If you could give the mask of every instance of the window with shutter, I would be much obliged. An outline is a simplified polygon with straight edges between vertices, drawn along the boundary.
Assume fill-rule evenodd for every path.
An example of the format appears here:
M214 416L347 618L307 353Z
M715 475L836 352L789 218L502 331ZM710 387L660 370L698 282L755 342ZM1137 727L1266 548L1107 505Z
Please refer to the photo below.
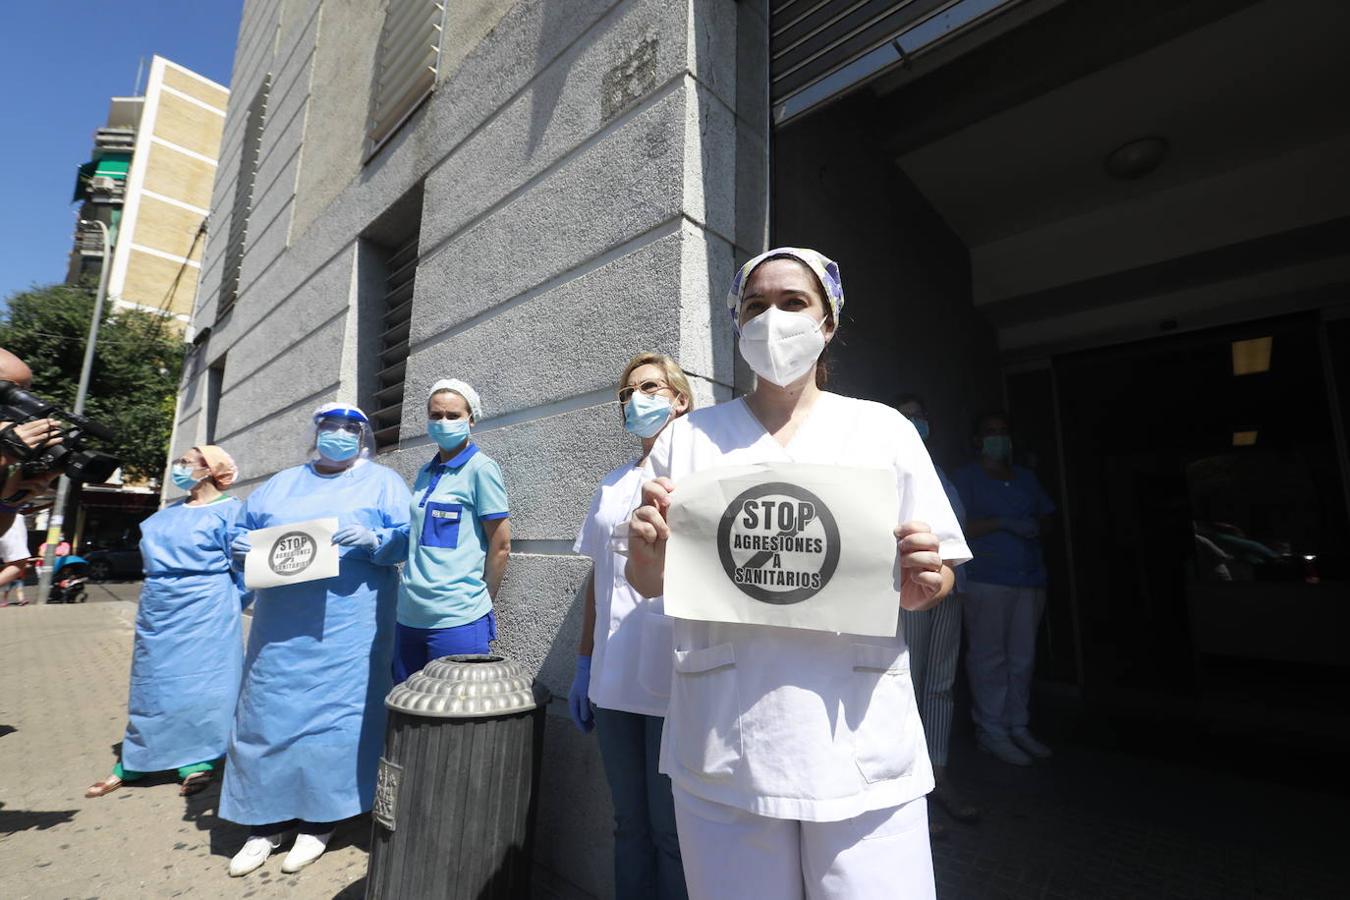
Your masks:
M440 56L442 31L445 17L445 3L432 0L389 0L379 45L377 69L371 105L368 154L373 155L412 114L435 87Z
M415 232L410 241L393 249L386 258L384 287L380 312L379 360L375 377L372 418L377 451L395 448L398 444L404 395L406 364L410 343L411 316L416 272L418 264L418 239Z
M235 185L217 312L217 320L226 315L238 299L240 275L247 238L248 222L253 205L253 194L260 155L262 136L266 119L271 77L270 72L264 78L249 106L240 153L238 174Z

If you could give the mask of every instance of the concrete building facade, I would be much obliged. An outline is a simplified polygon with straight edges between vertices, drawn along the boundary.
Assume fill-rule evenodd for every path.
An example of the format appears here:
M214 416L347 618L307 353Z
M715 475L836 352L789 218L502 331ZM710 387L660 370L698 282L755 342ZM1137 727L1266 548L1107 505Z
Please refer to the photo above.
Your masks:
M1043 543L1050 577L1037 674L1044 691L1129 732L1140 715L1187 747L1236 765L1283 739L1317 751L1350 745L1350 726L1325 688L1344 676L1345 656L1337 640L1350 588L1350 304L1348 116L1336 90L1346 81L1350 18L1335 0L810 0L477 0L465 3L250 0L245 8L174 450L212 438L238 454L244 492L304 457L310 410L325 400L355 400L375 416L382 460L409 477L432 451L422 429L425 388L438 377L460 376L481 390L487 411L476 438L506 471L517 548L498 605L502 650L524 662L560 698L571 680L586 562L569 551L597 478L635 450L621 430L613 379L634 351L663 349L684 363L704 404L748 388L722 304L735 264L772 243L818 247L840 261L849 299L831 355L836 390L883 401L917 390L930 401L933 457L950 468L970 460L970 420L983 408L1011 406L1019 461L1033 467L1061 509ZM549 715L537 860L542 885L576 896L609 893L609 804L594 742L576 734L557 700Z
M108 122L96 131L93 159L80 170L75 199L83 200L81 219L98 219L108 226L112 252L107 296L114 302L170 315L185 325L191 316L206 235L206 223L229 96L227 88L158 55L152 58L143 96L111 98ZM79 228L67 278L97 277L102 250L101 237L96 228Z
M356 401L377 417L382 462L410 478L434 450L424 431L425 391L438 377L460 377L478 388L486 408L474 440L502 465L511 497L514 553L497 605L502 651L526 664L557 697L549 713L537 854L541 879L567 894L605 895L610 885L610 805L593 738L578 735L564 712L581 619L577 596L589 567L570 548L598 479L637 449L622 429L614 387L624 363L639 350L661 349L684 362L702 405L729 397L738 380L723 296L737 260L759 251L766 241L766 4L720 0L482 0L438 6L425 2L350 3L333 0L251 0L245 3L192 334L172 453L208 439L227 447L239 460L241 495L306 456L312 409L329 400Z

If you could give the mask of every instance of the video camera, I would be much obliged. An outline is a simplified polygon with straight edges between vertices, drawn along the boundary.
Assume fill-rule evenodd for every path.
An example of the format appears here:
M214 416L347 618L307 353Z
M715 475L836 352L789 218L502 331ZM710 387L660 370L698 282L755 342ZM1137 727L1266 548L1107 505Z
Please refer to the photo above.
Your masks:
M110 429L87 418L67 412L28 392L12 382L0 380L0 422L10 422L11 426L0 432L0 442L6 454L19 458L22 475L30 477L49 472L62 473L75 482L101 483L107 481L121 464L117 457L84 447L87 437L109 442L115 439ZM70 424L61 433L62 443L30 447L14 434L12 426L44 418L56 419Z

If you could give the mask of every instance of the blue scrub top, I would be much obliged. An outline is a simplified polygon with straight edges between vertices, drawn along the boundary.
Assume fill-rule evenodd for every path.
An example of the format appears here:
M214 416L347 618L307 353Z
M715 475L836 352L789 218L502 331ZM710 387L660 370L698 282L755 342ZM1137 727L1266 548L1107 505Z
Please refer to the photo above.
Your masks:
M508 498L499 465L471 443L444 464L438 454L420 470L414 484L410 521L402 535L394 535L376 554L381 561L406 557L399 588L397 618L400 625L425 629L457 627L481 618L493 609L484 574L487 544L484 522L509 517Z
M249 635L243 682L236 710L219 804L220 818L247 825L263 825L299 819L317 823L341 820L371 810L385 727L384 700L391 687L397 573L393 565L377 562L365 547L339 547L339 571L336 577L258 590ZM339 474L323 474L308 464L279 471L247 498L235 532L337 516L339 527L362 524L386 542L390 533L406 527L409 493L401 476L384 466L363 459Z
M1056 507L1031 471L1014 465L1012 480L1005 481L991 477L978 461L956 470L953 480L969 519L998 518L1040 518L1054 512ZM974 558L963 567L972 582L1021 587L1044 587L1047 580L1040 540L1024 538L1009 531L1001 529L982 536L967 538Z

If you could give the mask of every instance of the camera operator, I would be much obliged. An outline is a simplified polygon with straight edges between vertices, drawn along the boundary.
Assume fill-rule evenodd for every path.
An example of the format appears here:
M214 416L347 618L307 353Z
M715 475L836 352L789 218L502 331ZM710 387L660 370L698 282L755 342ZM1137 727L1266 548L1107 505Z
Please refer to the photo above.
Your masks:
M0 487L0 498L18 498L23 500L25 508L30 508L31 496L45 492L55 480L59 473L45 473L25 478L19 468L20 459L10 454L0 444L0 466L4 466L3 487ZM27 446L34 448L59 444L62 440L60 423L50 418L43 418L14 425L10 422L0 420L0 432L12 427L14 435ZM11 352L0 348L0 381L10 381L25 389L31 387L32 375L30 367ZM20 508L0 501L0 535L9 530Z

